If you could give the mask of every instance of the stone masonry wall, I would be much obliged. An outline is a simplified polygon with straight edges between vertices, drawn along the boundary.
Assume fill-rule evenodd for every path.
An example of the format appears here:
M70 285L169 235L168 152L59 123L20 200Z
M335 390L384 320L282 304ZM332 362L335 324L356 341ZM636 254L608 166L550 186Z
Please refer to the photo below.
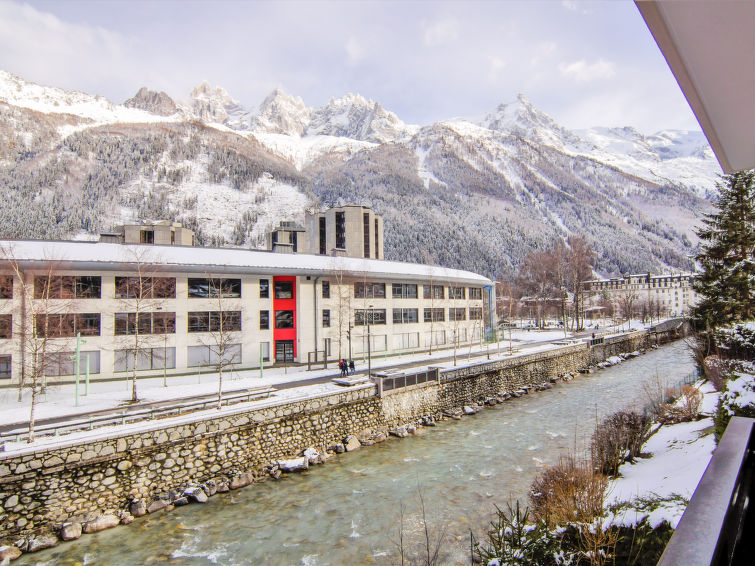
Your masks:
M239 486L264 477L264 467L273 461L297 456L308 447L324 448L366 430L382 431L496 396L547 383L551 379L582 369L615 353L641 349L646 333L635 333L597 349L582 343L551 351L442 372L440 382L394 391L379 399L374 385L365 385L314 398L275 403L274 399L259 408L225 412L220 416L186 415L152 423L136 432L113 433L109 438L95 430L98 438L88 440L84 438L54 447L4 455L0 451L0 544L12 542L23 536L55 530L64 522L74 520L81 522L126 508L132 499L149 500L172 489L180 491L190 483L201 483L213 479L234 485L234 478L244 476L248 481L235 483Z

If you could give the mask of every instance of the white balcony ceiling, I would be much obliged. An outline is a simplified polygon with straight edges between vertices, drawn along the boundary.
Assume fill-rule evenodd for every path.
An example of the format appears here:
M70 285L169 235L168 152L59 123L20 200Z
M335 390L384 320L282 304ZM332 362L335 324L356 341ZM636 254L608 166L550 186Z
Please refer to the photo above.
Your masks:
M652 1L638 0L636 4L684 93L722 167L726 173L755 167L755 0L706 0L690 1L658 0Z

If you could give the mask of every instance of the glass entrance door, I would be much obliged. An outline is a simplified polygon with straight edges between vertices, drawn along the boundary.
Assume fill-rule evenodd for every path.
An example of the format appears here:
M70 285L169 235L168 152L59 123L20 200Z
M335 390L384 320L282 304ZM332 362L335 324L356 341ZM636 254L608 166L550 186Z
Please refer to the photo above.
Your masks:
M278 340L275 344L275 356L276 362L294 362L294 347L293 340Z

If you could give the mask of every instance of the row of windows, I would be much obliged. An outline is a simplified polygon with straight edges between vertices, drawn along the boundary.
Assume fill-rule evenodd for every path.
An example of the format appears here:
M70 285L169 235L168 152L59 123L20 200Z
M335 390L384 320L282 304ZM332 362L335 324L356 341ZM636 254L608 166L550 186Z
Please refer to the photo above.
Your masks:
M88 298L101 298L101 276L37 276L34 282L34 298L65 299ZM115 297L125 299L147 298L162 299L176 298L176 279L172 277L147 277L115 276ZM188 298L241 298L241 279L233 278L188 278ZM355 298L386 298L386 283L358 282L353 285ZM394 283L392 287L392 298L418 299L418 284ZM276 299L294 299L294 281L275 281L274 286L274 295ZM423 295L425 299L445 299L445 287L441 285L423 285ZM13 281L11 276L0 277L0 299L8 299L13 297ZM466 295L466 287L448 287L448 295L450 299L464 299ZM270 298L270 281L262 278L259 282L259 298ZM469 298L473 300L482 300L482 288L469 288ZM330 281L322 281L322 298L330 298Z
M386 324L386 309L357 309L355 313L355 326L362 326L366 324ZM418 308L398 308L392 310L393 324L418 323ZM424 308L423 312L424 322L434 322L445 321L445 312L443 308ZM467 312L466 308L449 308L449 321L461 321L466 320ZM469 320L482 320L482 307L470 307L469 312ZM330 327L331 318L330 309L322 309L322 327Z
M74 337L78 331L83 335L96 336L100 335L100 313L76 313L56 315L37 315L36 329L39 336L56 337ZM133 335L168 334L176 333L176 312L153 312L135 313L114 313L114 332L115 336ZM221 321L223 331L241 331L241 311L226 311L221 314L219 311L188 312L188 332L221 332ZM386 324L386 309L355 310L355 325L374 324ZM399 308L393 310L393 324L418 323L418 308ZM294 310L280 310L275 312L275 329L294 329ZM12 315L0 315L0 339L10 339L12 335ZM425 322L445 321L444 308L427 309L423 313ZM449 308L449 321L466 320L466 308ZM269 311L260 311L260 329L265 330L269 329ZM469 307L469 320L482 320L482 308ZM330 327L330 310L325 308L322 312L322 327Z

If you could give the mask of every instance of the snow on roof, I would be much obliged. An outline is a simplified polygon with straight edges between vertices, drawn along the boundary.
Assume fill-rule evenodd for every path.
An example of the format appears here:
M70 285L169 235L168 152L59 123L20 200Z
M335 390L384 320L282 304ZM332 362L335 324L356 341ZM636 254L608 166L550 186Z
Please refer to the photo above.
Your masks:
M138 263L171 268L176 271L207 273L242 273L246 272L285 275L331 275L335 272L342 272L345 276L375 278L446 281L482 285L493 285L491 280L476 273L442 267L402 262L370 259L302 254L289 254L234 248L215 248L180 246L137 245L97 242L52 241L37 240L0 240L0 259L12 258L22 263L35 263L53 261L60 262L60 269L78 269L121 270Z

